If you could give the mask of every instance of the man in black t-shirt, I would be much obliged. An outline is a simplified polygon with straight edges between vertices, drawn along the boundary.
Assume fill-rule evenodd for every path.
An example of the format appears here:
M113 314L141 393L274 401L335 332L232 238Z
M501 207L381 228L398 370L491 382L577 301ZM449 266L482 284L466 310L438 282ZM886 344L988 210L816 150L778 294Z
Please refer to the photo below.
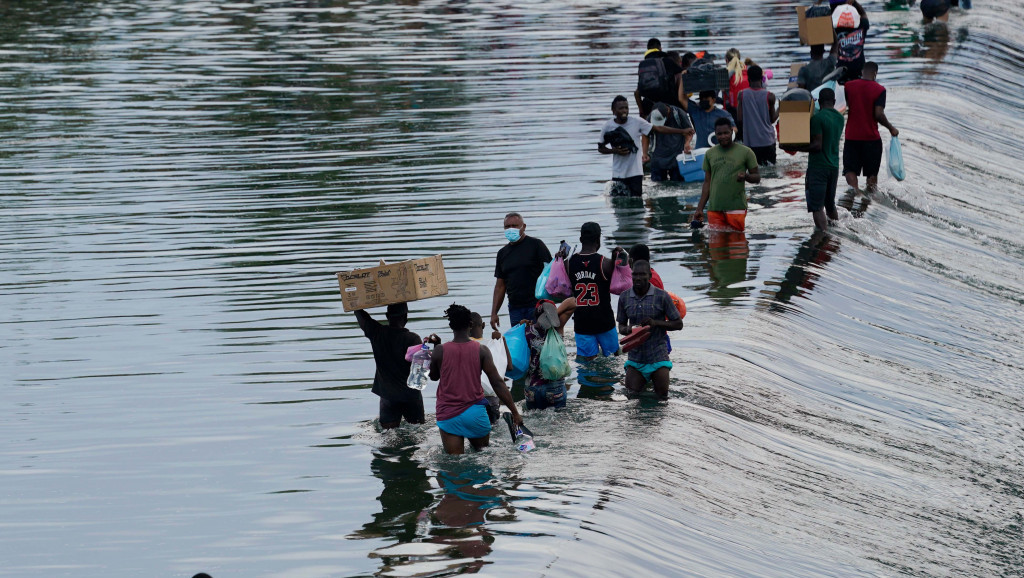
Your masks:
M569 259L567 267L576 302L574 318L577 352L577 359L591 359L601 353L606 357L618 353L619 343L614 313L611 304L610 283L615 264L613 259L621 249L617 247L613 250L611 260L599 254L601 234L600 224L593 222L587 222L582 225L580 234L581 250Z
M509 242L497 253L495 272L496 281L493 294L490 323L493 329L497 330L500 323L498 313L507 294L508 298L508 309L511 325L515 326L523 319L533 320L536 301L535 292L537 280L543 270L546 263L551 261L551 255L545 244L541 240L525 235L526 226L521 215L517 213L508 213L503 220L505 238Z
M654 104L660 102L681 106L677 96L680 77L683 71L683 67L676 59L669 57L669 53L662 52L660 40L652 37L648 42L646 51L638 69L638 83L634 95L637 106L641 116L645 119L649 116ZM657 68L653 67L657 58Z
M407 386L411 363L405 360L405 354L409 347L422 343L419 336L405 328L408 316L407 303L388 305L386 316L389 325L384 325L374 319L364 310L355 311L356 318L364 334L370 341L376 367L372 392L379 396L379 422L382 429L398 428L403 417L409 423L424 424L424 406L421 392Z

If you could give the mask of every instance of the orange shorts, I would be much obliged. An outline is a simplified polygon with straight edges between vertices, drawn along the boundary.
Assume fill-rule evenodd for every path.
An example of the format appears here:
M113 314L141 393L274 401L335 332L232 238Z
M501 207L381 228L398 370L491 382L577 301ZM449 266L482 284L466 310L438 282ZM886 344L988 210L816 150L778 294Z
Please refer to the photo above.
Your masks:
M729 229L737 231L745 231L745 219L747 212L746 210L739 210L735 211L707 211L708 225L714 229Z

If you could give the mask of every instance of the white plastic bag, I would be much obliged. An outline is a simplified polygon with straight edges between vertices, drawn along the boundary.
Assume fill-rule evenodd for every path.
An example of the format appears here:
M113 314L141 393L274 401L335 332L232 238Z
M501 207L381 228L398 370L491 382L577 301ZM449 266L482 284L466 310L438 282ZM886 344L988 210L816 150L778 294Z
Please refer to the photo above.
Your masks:
M503 338L496 339L484 338L479 342L490 350L494 364L498 371L499 375L504 376L508 363L504 342ZM485 395L492 396L496 395L485 372L482 372L481 378L481 382Z

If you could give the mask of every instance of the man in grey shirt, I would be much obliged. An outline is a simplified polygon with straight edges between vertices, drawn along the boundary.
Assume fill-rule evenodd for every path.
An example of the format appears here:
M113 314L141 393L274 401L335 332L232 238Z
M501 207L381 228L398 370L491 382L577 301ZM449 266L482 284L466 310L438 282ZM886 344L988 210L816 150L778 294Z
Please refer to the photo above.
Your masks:
M831 51L829 55L825 57L824 45L815 45L811 46L811 61L800 69L797 82L799 87L807 90L812 91L822 84L822 79L836 70L838 43L834 43Z

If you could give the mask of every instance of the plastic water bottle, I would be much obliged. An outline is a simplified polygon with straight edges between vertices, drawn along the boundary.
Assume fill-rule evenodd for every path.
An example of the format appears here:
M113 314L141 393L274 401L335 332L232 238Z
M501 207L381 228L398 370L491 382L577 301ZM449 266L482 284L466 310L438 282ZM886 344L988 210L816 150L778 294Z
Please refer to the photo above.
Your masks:
M424 390L428 382L431 358L431 352L430 348L427 344L423 344L422 348L412 355L411 367L407 382L407 387L417 390Z
M536 448L532 436L522 431L522 428L517 428L515 442L517 449L521 452L526 453Z

